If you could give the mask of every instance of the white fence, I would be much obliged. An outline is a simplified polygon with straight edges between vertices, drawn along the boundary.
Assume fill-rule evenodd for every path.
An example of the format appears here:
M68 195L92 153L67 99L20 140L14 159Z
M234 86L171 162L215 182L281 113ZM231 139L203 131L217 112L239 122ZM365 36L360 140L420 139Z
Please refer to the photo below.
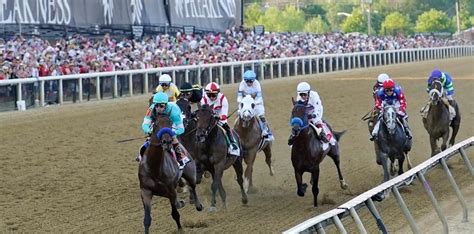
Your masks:
M324 227L333 224L336 226L340 233L347 233L341 221L342 216L350 215L354 221L360 233L367 233L362 222L359 217L357 211L365 206L368 208L376 221L379 228L382 233L387 233L385 225L372 200L373 197L390 190L394 195L404 215L409 223L413 233L421 233L417 225L399 192L398 188L410 183L416 176L421 181L443 225L444 233L448 233L448 226L447 221L432 192L429 184L425 179L424 175L430 169L439 164L442 164L452 188L455 192L463 208L463 222L467 222L468 215L467 204L456 183L445 161L458 153L460 153L471 175L474 177L474 171L470 161L466 154L464 149L471 147L474 143L474 136L473 136L432 157L424 162L404 173L376 187L369 190L334 209L306 221L284 232L285 234L302 233L324 233Z
M0 80L0 110L16 110L15 102L25 100L28 107L42 106L51 102L60 104L71 101L78 102L108 98L114 98L149 93L158 83L158 76L163 73L168 73L172 75L175 84L179 85L184 82L197 83L204 85L211 81L215 81L221 84L227 84L239 82L245 69L255 69L259 80L314 74L394 64L468 56L474 56L474 46L470 45L458 46L380 51L339 54L316 55L297 57L221 63L200 65L182 66L137 70L91 73L50 77L20 79Z

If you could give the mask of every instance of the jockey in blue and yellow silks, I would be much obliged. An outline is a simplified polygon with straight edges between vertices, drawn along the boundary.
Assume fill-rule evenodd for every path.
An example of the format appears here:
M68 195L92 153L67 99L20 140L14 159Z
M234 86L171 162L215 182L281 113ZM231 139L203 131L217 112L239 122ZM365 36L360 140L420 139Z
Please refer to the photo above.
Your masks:
M451 76L448 73L440 71L439 69L434 69L431 73L427 81L427 89L426 89L428 93L430 92L432 84L435 80L437 80L442 83L441 84L443 88L446 98L442 98L443 102L448 106L450 114L450 120L452 120L456 115L455 107L455 102L453 97L454 93L454 89L453 80ZM420 112L421 112L423 118L426 118L429 108L429 103L422 108Z
M156 115L162 113L168 115L170 119L173 124L172 126L173 134L172 138L173 138L172 144L176 154L177 160L180 165L180 169L182 169L186 163L190 159L184 155L181 149L177 136L178 136L184 133L184 126L182 121L181 112L180 108L174 103L168 101L168 96L162 92L158 93L154 94L153 98L152 103L148 109L146 114L143 120L142 127L143 132L147 135L150 135L152 132L152 124L156 119ZM140 160L143 153L149 145L149 139L147 139L140 149L140 153L137 157L137 161Z

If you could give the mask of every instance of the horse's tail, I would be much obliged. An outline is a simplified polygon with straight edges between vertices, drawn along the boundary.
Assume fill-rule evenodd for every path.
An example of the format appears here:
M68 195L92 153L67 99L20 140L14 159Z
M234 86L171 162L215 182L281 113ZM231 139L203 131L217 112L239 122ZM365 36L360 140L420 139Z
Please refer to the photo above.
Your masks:
M334 136L336 140L337 141L339 142L341 137L345 134L346 130L345 130L341 132L333 131Z

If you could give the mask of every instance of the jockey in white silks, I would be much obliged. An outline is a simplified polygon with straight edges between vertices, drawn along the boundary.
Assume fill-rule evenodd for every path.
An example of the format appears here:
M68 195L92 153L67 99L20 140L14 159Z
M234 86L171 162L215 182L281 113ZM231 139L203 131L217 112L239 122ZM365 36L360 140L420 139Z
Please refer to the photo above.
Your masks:
M319 95L316 91L311 90L311 86L306 82L300 82L297 87L297 95L298 93L297 102L304 102L308 101L306 105L306 115L307 113L309 123L316 127L317 132L321 132L319 136L324 143L330 143L331 145L335 145L336 141L334 138L332 133L323 120L323 107ZM291 135L288 141L288 145L292 145L295 136Z
M263 96L260 84L256 78L255 72L251 70L247 70L243 75L243 79L240 83L238 90L238 94L237 101L240 104L242 100L246 95L250 95L254 100L255 107L254 108L256 116L258 116L262 123L261 126L262 134L265 139L269 141L273 141L274 139L273 135L271 131L265 118L265 112L263 100ZM240 111L241 105L239 105L239 113Z

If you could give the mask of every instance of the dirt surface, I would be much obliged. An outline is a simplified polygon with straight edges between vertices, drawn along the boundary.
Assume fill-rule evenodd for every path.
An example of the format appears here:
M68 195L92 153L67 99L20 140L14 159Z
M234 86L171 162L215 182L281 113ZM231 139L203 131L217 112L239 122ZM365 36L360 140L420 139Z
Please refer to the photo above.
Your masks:
M462 122L457 142L474 135L474 57L454 59L424 62L296 78L277 79L263 82L267 116L277 140L273 146L275 175L271 177L265 164L263 155L258 155L254 171L254 183L258 190L249 196L249 206L241 206L238 186L234 179L233 169L226 171L223 182L228 196L228 207L225 211L219 198L217 213L197 212L190 204L180 210L183 225L186 232L274 233L283 231L309 218L331 209L382 182L382 168L376 165L372 142L368 141L367 126L359 119L372 107L371 88L377 74L385 71L404 87L408 103L409 120L414 136L414 144L410 159L415 165L427 159L430 153L428 137L418 112L427 100L425 78L434 67L448 70L454 78L456 97L462 111ZM44 108L21 112L0 113L0 232L105 232L142 232L143 211L138 188L137 163L133 160L142 141L134 141L118 144L117 140L141 136L140 126L146 110L147 96L139 96L130 98ZM286 143L290 130L288 124L291 107L291 95L295 95L296 84L301 81L308 81L320 94L324 107L324 115L336 130L347 130L340 143L342 171L353 193L343 192L339 187L336 170L331 160L326 159L321 165L319 208L312 208L312 196L309 191L304 198L297 196L289 148ZM419 184L405 189L401 192L416 219L420 219L434 213L426 194ZM170 215L170 207L166 199L154 197L151 232L175 232L176 226ZM391 232L403 232L408 225L391 195L385 202L376 204ZM428 173L427 179L430 183L435 194L441 200L455 197L441 168ZM450 161L456 180L461 187L472 186L473 180L460 160L455 159ZM210 182L206 180L197 188L203 203L208 209L210 197ZM374 233L377 226L366 210L362 210L361 217L365 226ZM232 111L235 107L236 85L224 86L222 91L230 98ZM344 219L349 229L355 231L352 219ZM474 161L474 149L466 151ZM306 173L305 182L310 179Z

